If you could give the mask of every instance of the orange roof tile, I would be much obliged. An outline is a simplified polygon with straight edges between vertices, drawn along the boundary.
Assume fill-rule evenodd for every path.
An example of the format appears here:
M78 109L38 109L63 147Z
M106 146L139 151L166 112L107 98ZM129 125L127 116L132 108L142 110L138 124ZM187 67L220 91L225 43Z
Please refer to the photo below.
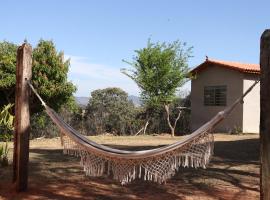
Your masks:
M192 70L191 71L192 75L193 73L197 73L203 70L211 65L217 65L221 67L224 67L230 69L239 71L245 73L251 73L260 74L260 65L258 64L252 64L235 62L218 60L209 59L205 59L207 60Z

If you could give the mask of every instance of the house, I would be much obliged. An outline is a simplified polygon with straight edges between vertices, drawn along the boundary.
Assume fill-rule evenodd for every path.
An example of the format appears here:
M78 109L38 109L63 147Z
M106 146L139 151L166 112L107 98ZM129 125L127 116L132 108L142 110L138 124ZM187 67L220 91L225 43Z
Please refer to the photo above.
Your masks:
M230 105L238 98L253 84L255 80L259 80L260 74L260 66L257 64L247 64L235 62L224 61L208 59L207 56L205 61L190 72L195 77L192 81L191 86L191 129L195 130L213 117L217 113L222 110L228 105ZM214 132L234 132L257 133L259 132L260 113L260 86L259 82L245 98L243 104L239 104L228 117L215 128Z

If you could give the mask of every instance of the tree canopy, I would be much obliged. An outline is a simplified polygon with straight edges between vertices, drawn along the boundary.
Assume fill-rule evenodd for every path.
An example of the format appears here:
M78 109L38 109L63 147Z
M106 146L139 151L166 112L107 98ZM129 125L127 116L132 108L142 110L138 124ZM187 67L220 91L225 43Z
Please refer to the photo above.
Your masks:
M191 47L187 48L186 43L182 43L178 41L171 43L153 43L149 40L146 47L135 51L136 55L134 57L132 62L125 61L133 67L130 69L122 69L122 72L136 82L141 89L141 96L145 103L150 104L162 104L170 102L174 99L177 88L181 87L187 80L189 68L188 67L188 60L191 56Z
M170 120L170 112L169 105L175 98L177 89L183 85L188 79L189 68L188 67L188 60L191 56L192 47L186 47L186 43L182 43L178 41L170 43L153 43L149 40L146 47L135 51L136 55L134 57L132 62L125 61L133 67L130 69L122 69L122 72L133 80L137 83L141 90L141 97L145 104L150 107L163 105L167 114L167 121L170 128L173 136L177 121L180 117L181 111L179 113L173 125Z
M76 90L76 87L72 83L67 80L67 75L70 65L69 60L64 60L64 56L63 52L58 52L53 42L51 41L40 40L36 47L33 49L33 53L32 82L34 86L45 101L52 107L58 111L62 105L70 101L71 101L72 95ZM4 97L0 101L0 106L10 103L14 103L15 99L16 69L16 53L18 46L15 44L5 41L0 43L0 95ZM32 111L36 112L40 111L40 103L31 103L31 107ZM38 101L34 96L32 101Z

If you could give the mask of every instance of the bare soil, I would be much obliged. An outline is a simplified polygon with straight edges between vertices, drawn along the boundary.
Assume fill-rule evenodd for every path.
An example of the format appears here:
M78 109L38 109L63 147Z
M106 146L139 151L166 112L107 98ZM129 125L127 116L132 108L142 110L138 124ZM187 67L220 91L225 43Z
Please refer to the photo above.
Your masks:
M94 178L85 176L82 169L79 164L79 159L62 154L59 138L50 139L32 140L30 144L29 183L29 187L28 192L16 193L12 181L12 166L4 167L0 167L0 200L20 200L25 199L30 200L39 199L46 200L50 199L91 200L126 200L130 199L145 200L172 200L176 199L191 200L217 199L226 200L247 200L259 199L259 139L257 134L237 135L215 134L215 145L214 156L207 169L182 169L170 180L166 184L160 185L155 183L138 180L130 184L123 186L116 181L106 178ZM168 135L161 136L140 136L132 137L103 136L91 137L91 139L104 144L126 149L143 149L171 143L181 139L178 137L172 138Z

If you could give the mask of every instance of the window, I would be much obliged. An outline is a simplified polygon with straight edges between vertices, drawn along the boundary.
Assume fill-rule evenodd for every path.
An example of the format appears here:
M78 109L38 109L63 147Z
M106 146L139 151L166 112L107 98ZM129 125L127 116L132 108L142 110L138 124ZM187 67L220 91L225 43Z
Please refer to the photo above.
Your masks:
M207 106L226 106L226 99L227 87L225 86L205 86L204 89L204 105Z

